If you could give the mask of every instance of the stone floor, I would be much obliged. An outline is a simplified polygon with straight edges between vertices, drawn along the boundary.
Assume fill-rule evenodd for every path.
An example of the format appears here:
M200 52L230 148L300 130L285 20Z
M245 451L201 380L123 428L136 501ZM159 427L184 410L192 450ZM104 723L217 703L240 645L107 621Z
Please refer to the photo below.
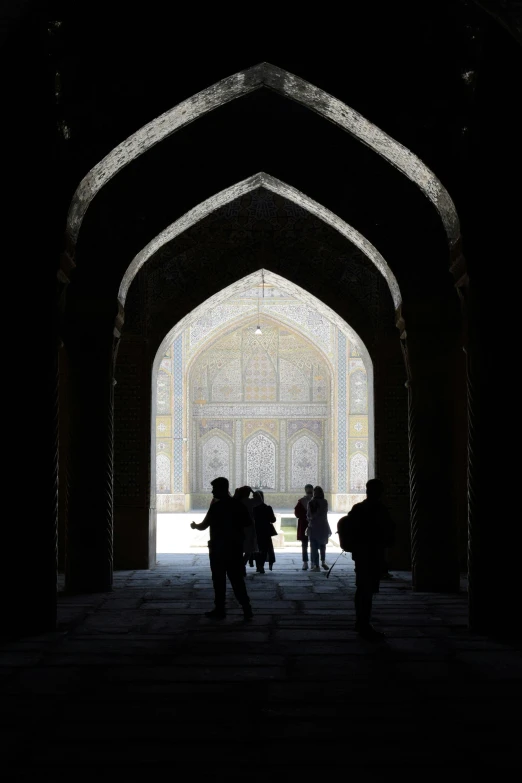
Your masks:
M256 617L245 625L231 595L227 621L209 622L201 613L212 606L212 591L206 555L161 555L154 571L116 572L113 593L59 597L59 629L54 633L1 644L3 770L9 765L8 781L53 772L60 780L60 773L123 774L132 780L150 770L165 770L174 776L218 775L229 768L231 777L259 780L364 769L381 774L401 772L474 773L520 771L522 657L515 643L498 643L466 630L466 594L442 595L411 593L409 573L395 572L395 579L384 582L374 603L375 625L387 632L386 642L374 644L359 639L353 630L353 562L343 555L329 576L301 571L298 554L279 553L273 572L263 576L249 572L247 583Z

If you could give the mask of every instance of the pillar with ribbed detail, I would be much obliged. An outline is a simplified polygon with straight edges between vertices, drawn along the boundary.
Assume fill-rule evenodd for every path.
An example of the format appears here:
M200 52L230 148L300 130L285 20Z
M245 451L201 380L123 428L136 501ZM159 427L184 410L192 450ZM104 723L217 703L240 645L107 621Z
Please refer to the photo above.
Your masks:
M466 344L468 415L468 578L469 626L476 632L504 636L520 636L520 584L519 575L520 551L518 543L520 504L518 489L520 479L517 459L499 459L494 448L498 441L499 421L497 396L499 392L493 380L499 376L497 334L491 327L488 319L491 309L488 294L475 288L472 276L468 286L462 290L468 326ZM517 387L515 382L510 390L512 406L505 397L501 400L507 416L516 415Z
M116 339L114 335L114 312L112 306L101 302L91 302L81 310L89 314L76 318L67 335L67 344L69 360L70 438L69 447L69 486L66 565L66 590L70 592L97 592L110 590L112 585L113 561L113 448L114 414L113 374Z
M411 545L413 589L417 591L438 592L458 592L460 584L460 568L458 550L458 530L457 509L462 506L457 501L458 495L466 489L454 484L457 427L466 425L458 421L454 402L455 394L465 394L465 389L455 388L455 362L459 353L462 359L461 335L458 330L428 320L429 306L423 311L419 306L414 317L407 318L408 334L403 343L409 367L408 394L408 428L410 459Z

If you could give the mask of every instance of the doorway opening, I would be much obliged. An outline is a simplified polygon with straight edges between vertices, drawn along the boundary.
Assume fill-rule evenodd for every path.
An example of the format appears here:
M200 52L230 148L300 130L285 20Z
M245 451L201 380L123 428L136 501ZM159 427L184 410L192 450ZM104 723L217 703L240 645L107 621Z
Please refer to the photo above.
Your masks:
M277 547L297 547L293 509L308 483L322 486L329 504L332 531L336 529L336 520L364 497L366 480L374 476L373 368L367 349L349 325L313 295L268 270L260 270L237 282L194 310L165 337L155 357L152 381L152 414L151 505L157 512L157 553L197 551L206 546L208 532L191 531L189 522L202 520L211 501L211 480L221 474L229 478L231 490L244 485L260 488L277 515Z

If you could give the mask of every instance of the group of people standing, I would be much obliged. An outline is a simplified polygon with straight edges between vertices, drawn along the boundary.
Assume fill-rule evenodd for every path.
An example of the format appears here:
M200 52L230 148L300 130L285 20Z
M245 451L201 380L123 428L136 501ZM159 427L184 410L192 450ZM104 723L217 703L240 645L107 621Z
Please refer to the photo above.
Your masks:
M244 576L246 573L246 563L253 567L255 562L257 573L265 574L265 563L268 563L270 572L276 559L272 540L272 536L277 534L275 527L276 517L271 506L264 503L264 493L260 490L254 490L247 485L236 489L233 497L241 501L247 510L251 519L251 524L245 528L243 551Z
M276 520L272 507L264 503L263 493L247 486L236 489L233 498L230 493L228 479L220 476L211 482L213 499L204 520L198 524L192 521L191 528L201 530L210 529L209 554L215 597L215 608L204 614L211 619L224 619L226 615L226 579L228 575L235 596L243 609L244 619L249 620L253 615L245 584L246 564L255 562L258 573L265 573L264 565L268 562L271 571L275 558L272 536L277 534L273 524ZM366 639L375 640L384 635L371 626L372 596L379 591L379 583L382 576L385 548L393 544L394 525L387 509L383 504L384 486L378 479L372 479L366 483L367 499L353 506L350 512L338 522L341 547L351 553L355 564L356 584L355 602L356 618L355 630ZM302 543L303 570L308 570L308 544L310 544L311 571L320 571L319 558L324 571L330 569L325 559L326 545L332 533L328 520L328 504L321 487L308 484L305 488L305 496L298 501L294 510L297 521L297 537Z
M275 553L271 538L277 532L273 524L276 520L272 507L265 504L263 492L247 486L237 488L233 496L230 495L228 478L218 477L211 482L213 499L204 520L199 524L191 522L192 529L204 530L210 527L209 554L215 597L215 609L205 613L209 619L224 619L226 615L226 578L228 577L236 598L242 607L245 620L251 619L253 615L244 580L247 562L256 563L257 573L265 574L264 566L267 561L271 571L275 560Z

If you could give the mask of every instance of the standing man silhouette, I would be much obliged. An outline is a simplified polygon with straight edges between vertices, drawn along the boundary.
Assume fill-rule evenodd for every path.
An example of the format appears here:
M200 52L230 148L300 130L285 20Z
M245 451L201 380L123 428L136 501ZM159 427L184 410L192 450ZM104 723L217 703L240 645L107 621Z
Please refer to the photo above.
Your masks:
M352 557L355 564L356 584L355 601L356 619L355 630L363 637L370 640L378 640L386 635L373 628L371 621L373 594L379 592L379 584L382 572L385 548L393 544L395 526L387 508L383 503L384 483L378 479L371 479L366 484L367 499L354 505L345 519L352 541L351 545Z
M223 620L226 616L226 577L228 576L235 596L242 607L245 620L250 620L253 615L244 580L243 545L245 528L252 523L249 512L239 499L230 497L228 478L219 477L211 481L213 500L203 521L198 524L192 521L191 528L201 530L210 528L209 557L215 596L215 609L204 613L210 619Z

